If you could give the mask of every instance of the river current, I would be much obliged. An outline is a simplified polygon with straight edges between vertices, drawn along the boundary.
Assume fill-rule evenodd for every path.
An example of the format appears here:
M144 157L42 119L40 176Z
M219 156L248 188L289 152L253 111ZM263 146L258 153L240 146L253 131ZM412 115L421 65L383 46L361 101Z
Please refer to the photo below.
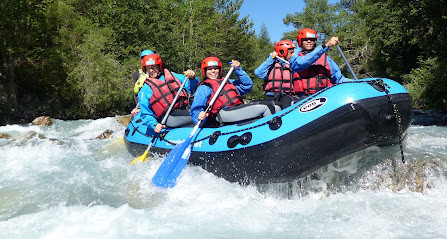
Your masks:
M54 120L53 126L9 125L0 127L0 133L10 137L0 138L0 238L220 238L447 238L447 127L431 126L410 126L403 142L405 165L401 160L399 146L373 147L344 157L308 176L289 183L244 186L226 181L196 166L187 166L183 171L176 186L171 189L156 188L150 181L165 156L151 155L148 162L130 165L133 158L125 149L122 139L124 128L114 117L105 119L68 121ZM107 139L95 139L105 130L113 130L112 138Z

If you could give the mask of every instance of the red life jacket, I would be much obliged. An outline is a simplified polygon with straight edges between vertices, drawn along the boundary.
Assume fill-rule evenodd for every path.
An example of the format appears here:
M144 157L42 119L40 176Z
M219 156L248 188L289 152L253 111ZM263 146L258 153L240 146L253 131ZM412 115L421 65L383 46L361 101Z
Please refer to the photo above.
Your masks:
M165 114L172 102L181 86L181 82L168 70L164 68L164 73L165 81L155 78L147 78L144 84L148 84L151 88L153 92L152 96L149 101L152 110L157 118L159 118ZM186 91L183 89L179 95L178 99L173 108L173 109L180 108L187 105L188 101L188 97Z
M283 67L280 63L276 62L270 72L268 78L264 82L264 91L269 92L275 93L282 92L289 94L295 94L296 91L302 91L302 87L300 88L301 84L296 84L292 83L300 76L296 73L292 74L289 64L285 64ZM296 90L295 87L299 87Z
M306 69L298 73L300 77L293 83L301 84L301 91L297 92L298 93L304 92L306 94L312 94L324 88L329 87L333 85L332 80L332 74L330 66L328 63L326 53L324 53L319 59ZM298 55L302 57L305 55L301 52ZM300 87L295 87L298 89Z
M218 97L214 103L211 109L210 114L212 116L218 113L220 109L221 109L227 106L235 106L243 104L242 98L237 89L234 85L227 81L221 91ZM205 85L211 88L213 92L207 102L208 105L214 96L219 87L223 80L224 79L215 79L217 80L206 79L199 85Z

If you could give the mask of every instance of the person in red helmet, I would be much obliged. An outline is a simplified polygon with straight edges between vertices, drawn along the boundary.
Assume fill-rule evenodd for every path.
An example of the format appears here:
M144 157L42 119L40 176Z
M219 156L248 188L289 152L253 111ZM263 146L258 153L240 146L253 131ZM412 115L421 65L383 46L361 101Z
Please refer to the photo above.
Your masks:
M310 67L328 51L329 47L338 44L338 37L333 37L325 44L316 46L317 34L313 29L306 28L298 32L297 39L298 45L306 54L295 55L289 40L285 40L275 43L275 51L271 53L267 59L255 70L255 74L260 78L264 80L264 89L267 93L267 96L277 96L274 98L282 102L278 103L282 108L287 107L291 104L299 100L300 97L307 95L303 89L303 82L299 72L304 71Z
M215 57L206 57L201 64L202 74L204 79L198 87L194 96L194 100L191 106L190 114L193 122L197 124L198 120L202 120L202 126L215 126L238 123L268 116L274 113L279 109L274 106L272 102L252 102L244 104L242 96L250 92L253 86L253 82L246 72L241 69L240 64L237 60L233 60L231 64L234 69L234 74L238 77L235 80L229 79L224 86L219 94L219 96L211 108L210 112L206 113L205 110L219 87L223 80L222 75L222 64L219 58Z
M292 41L288 40L281 40L275 44L274 49L275 51L271 53L267 60L263 63L255 70L255 74L259 77L264 80L264 90L268 96L273 96L279 94L286 94L295 95L293 88L293 79L294 77L290 68L290 65L285 61L289 61L293 55L295 48L295 46ZM284 61L280 60L283 59Z
M324 45L316 46L316 42L318 38L315 30L308 28L306 28L299 31L297 37L298 46L301 48L301 52L298 53L296 57L290 59L291 68L297 73L299 77L295 79L294 83L296 92L297 94L306 96L314 93L322 89L330 86L334 84L350 81L353 81L343 76L338 66L331 58L327 56L327 51L328 47L338 44L338 37L333 37ZM310 65L304 68L295 63L300 59L304 59L318 49L319 47L326 51L317 59L312 58Z
M236 60L232 60L231 64L234 69L234 73L238 79L229 79L224 86L219 94L219 96L213 105L209 113L205 113L206 108L217 91L223 80L222 75L222 62L216 57L206 57L201 64L202 74L204 79L199 86L196 91L190 113L193 122L197 124L198 120L202 120L202 126L214 126L244 122L255 119L268 116L276 112L276 109L272 102L265 103L259 102L251 102L245 105L241 97L250 92L253 86L253 82L246 72L240 67L240 63Z
M173 111L168 118L166 125L170 127L179 127L182 123L175 119L175 109L186 109L188 102L188 96L186 92L193 93L199 82L193 70L186 70L185 75L175 73L163 68L162 59L158 54L151 54L143 57L141 60L144 71L148 76L145 80L138 93L138 97L141 110L140 112L140 116L143 122L148 128L147 134L160 133L162 129L166 127L159 122L161 120L171 104L181 85L188 77L190 79L185 84L184 88L180 94L174 106ZM189 112L185 117L182 115L177 115L181 118L186 118L190 121Z
M219 58L215 57L206 57L201 64L202 74L204 78L198 87L194 95L194 100L191 106L190 114L193 122L196 123L200 120L204 123L204 119L208 117L214 122L217 114L222 108L240 105L244 104L241 96L247 94L252 90L253 82L246 72L240 67L240 63L236 60L232 60L231 64L234 69L233 73L237 76L237 80L229 79L226 83L213 106L211 110L208 114L205 114L205 110L209 102L219 87L221 82L223 81L222 74L222 64Z

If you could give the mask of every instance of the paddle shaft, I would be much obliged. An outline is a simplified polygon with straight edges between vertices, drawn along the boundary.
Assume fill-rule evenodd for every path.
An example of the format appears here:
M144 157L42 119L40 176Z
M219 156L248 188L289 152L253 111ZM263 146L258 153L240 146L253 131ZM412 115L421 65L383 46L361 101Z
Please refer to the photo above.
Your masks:
M358 79L355 74L351 67L350 66L350 65L342 52L339 46L337 44L336 47L346 64L348 68L353 76L354 79L357 80L358 80ZM287 64L291 64L289 62L284 59L277 56L276 57L276 58L282 61Z
M186 77L186 78L181 85L181 86L178 91L173 100L173 101L168 109L168 110L164 116L161 122L161 124L165 124L169 115L177 100L186 83L189 79L189 77Z
M214 95L205 111L205 113L208 113L211 109L214 103L217 99L218 98L220 93L232 72L233 72L234 68L235 67L231 67L229 71L222 82L217 90ZM202 121L200 119L193 129L189 137L190 138L193 136L198 129Z
M134 109L137 109L139 107L140 101L138 98L138 95L137 97L138 101ZM142 99L144 95L144 92L142 92Z
M139 100L134 108L135 109L137 109L139 106Z
M359 80L358 79L355 74L351 67L350 66L350 65L342 52L339 46L337 44L336 47L342 57L346 64L352 75L355 80Z
M152 179L152 181L156 186L168 188L175 186L178 177L189 160L193 145L192 144L192 139L201 124L202 120L199 120L193 129L189 137L185 141L181 143L176 145L166 157L162 163ZM208 106L204 113L206 113L210 110L228 79L234 68L232 67L219 87L215 93Z
M186 83L189 79L189 77L186 77L186 78L181 85L179 89L172 102L162 120L161 123L163 125L165 124L170 113L178 98ZM159 133L156 133L152 139L146 151L149 151L151 147L155 140L156 139L158 138Z
M278 56L276 56L276 58L282 61L287 64L290 64L289 61L286 60Z
M348 68L353 76L355 80L358 80L356 76L350 66L348 62L342 52L339 46L337 45L336 44L337 49L341 55L348 67ZM289 62L282 58L278 56L276 56L276 58L282 61L287 64L291 64Z

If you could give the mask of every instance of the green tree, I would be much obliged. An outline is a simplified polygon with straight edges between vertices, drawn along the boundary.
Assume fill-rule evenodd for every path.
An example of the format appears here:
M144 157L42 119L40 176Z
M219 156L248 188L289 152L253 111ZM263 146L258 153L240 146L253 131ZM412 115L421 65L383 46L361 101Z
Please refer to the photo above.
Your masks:
M446 1L438 0L431 1L427 0L416 1L402 0L394 0L390 1L365 1L364 7L359 9L359 14L365 17L366 23L370 28L369 36L375 40L372 54L373 58L371 68L376 74L394 79L399 81L410 72L411 76L406 76L407 82L426 82L421 84L423 95L411 94L416 102L426 102L419 107L435 107L442 110L447 110L445 102L447 98L446 76L441 66L447 61L447 51L444 46L444 40L447 36L445 29L447 25L447 10L444 6ZM436 90L431 86L437 86Z
M67 3L63 1L56 1L48 11L48 16L53 22L57 22L58 34L54 37L53 41L57 43L57 51L59 52L62 63L61 71L66 72L65 83L57 88L60 93L61 101L72 102L71 107L64 109L59 109L60 113L69 117L81 117L86 118L95 117L102 117L125 112L122 110L114 110L120 107L125 108L125 101L130 102L131 94L130 81L124 81L124 75L129 72L125 67L117 61L115 40L113 30L108 27L100 27L85 16L81 15L76 12L76 2Z
M404 80L405 86L412 96L414 104L416 108L433 109L439 109L445 111L447 108L447 73L444 69L447 60L441 60L434 58L424 59L420 56L420 67L414 69L408 74L404 76Z
M31 81L37 84L41 83L38 77L34 78L28 77L32 75L39 76L43 70L50 70L44 66L49 65L48 56L42 46L52 44L48 40L53 33L48 28L48 23L45 18L44 12L47 4L46 1L25 0L19 1L5 0L0 2L0 10L2 13L0 17L0 54L1 58L0 71L0 76L3 99L0 103L0 108L1 112L0 121L6 121L9 117L17 115L19 108L20 94L24 87L28 86Z
M283 21L287 26L292 25L299 30L303 28L311 28L317 31L319 38L319 42L323 42L328 36L332 36L334 33L334 23L336 16L336 8L334 4L329 4L327 0L304 0L305 4L306 4L303 12L297 12L294 14L287 14ZM295 39L298 31L292 31L294 32L284 34L286 39Z
M254 74L254 70L265 61L265 60L274 49L273 44L271 41L270 36L268 32L265 24L262 24L259 35L255 36L256 41L256 48L253 49L253 53L255 56L255 60L252 65L252 71ZM250 75L252 80L254 84L253 89L247 96L248 99L260 99L265 98L265 93L263 87L264 81L253 74L254 75Z
M260 30L259 37L259 43L261 47L263 47L268 46L272 44L270 35L265 24L266 23L262 23Z
M292 24L298 29L309 27L314 29L323 34L322 39L330 35L338 36L340 40L340 46L353 69L360 78L377 76L390 78L399 82L404 78L416 103L415 107L435 107L442 110L446 110L447 88L443 82L447 80L444 73L441 69L447 58L447 49L442 45L446 37L447 13L444 0L430 0L342 0L335 4L329 4L323 0L305 0L306 6L303 12L288 15L283 19L285 24ZM348 74L346 67L339 56L335 54L332 58L338 63L345 75ZM284 34L288 36L296 35L295 31Z
M43 1L27 0L14 1L6 0L0 3L1 11L11 13L0 16L1 45L0 52L2 62L0 70L1 75L0 100L1 119L5 122L9 120L11 115L16 114L18 119L32 120L35 116L44 114L63 119L93 118L125 113L130 110L132 94L131 73L140 66L139 53L144 49L150 49L158 52L162 57L164 66L176 72L182 72L188 68L193 68L200 76L200 63L203 58L212 55L218 56L224 63L234 58L240 61L244 69L254 79L254 71L260 59L264 59L271 45L254 34L252 21L247 17L239 18L239 11L243 0L223 0L209 1L205 0L171 1L142 0L128 1L101 0L47 0ZM228 70L229 65L225 64L224 71Z

